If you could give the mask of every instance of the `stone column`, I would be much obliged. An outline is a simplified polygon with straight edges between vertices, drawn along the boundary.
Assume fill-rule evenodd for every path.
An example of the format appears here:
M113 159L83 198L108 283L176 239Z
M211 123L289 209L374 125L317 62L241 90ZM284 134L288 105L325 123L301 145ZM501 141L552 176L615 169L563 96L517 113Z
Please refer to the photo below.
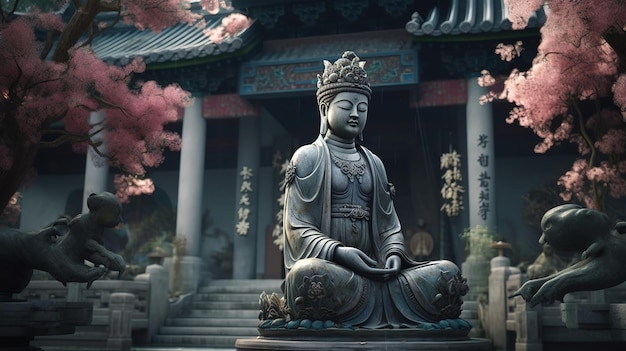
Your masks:
M86 160L84 184L83 189L83 198L82 213L88 212L86 199L92 192L97 194L107 190L108 172L109 169L107 160L100 156L90 147L87 152ZM97 111L90 114L90 123L94 125L103 121L104 117L104 113L101 111ZM102 144L98 149L104 151L106 145ZM97 137L103 138L99 134ZM100 127L96 126L95 129Z
M201 99L196 97L192 105L185 108L183 121L181 157L179 175L176 229L176 237L184 243L182 251L169 262L171 283L171 289L179 293L192 293L196 291L206 264L199 256L200 247L203 201L203 193L206 129L206 122L202 116Z
M495 202L494 183L495 179L494 160L493 111L490 104L480 105L479 98L488 91L477 84L476 78L469 78L467 83L466 123L467 143L467 183L469 223L470 228L481 226L493 231L495 227ZM467 280L471 291L465 296L463 310L468 316L477 317L478 304L483 303L488 294L490 264L487 258L480 255L470 254L462 264L461 269ZM483 336L483 327L478 319L473 321L474 327L471 332L471 336Z
M491 104L480 105L479 100L480 96L487 93L487 89L479 86L475 78L470 78L467 83L466 125L467 135L468 196L469 224L471 228L480 225L495 231L496 220L495 191L495 164L493 122L493 113Z
M235 193L237 197L234 222L233 257L233 279L255 279L256 273L257 236L265 234L257 231L258 201L258 178L260 173L259 167L260 131L260 117L241 117L239 121L238 156L237 165L237 179Z

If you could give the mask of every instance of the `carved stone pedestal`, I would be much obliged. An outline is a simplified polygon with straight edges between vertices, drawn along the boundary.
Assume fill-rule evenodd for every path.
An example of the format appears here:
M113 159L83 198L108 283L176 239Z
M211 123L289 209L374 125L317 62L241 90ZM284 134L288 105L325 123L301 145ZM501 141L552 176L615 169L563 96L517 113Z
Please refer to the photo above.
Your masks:
M354 330L333 329L319 330L296 330L284 331L270 335L260 336L254 339L237 339L236 344L236 351L316 351L339 350L345 351L368 350L421 351L425 350L434 351L440 350L471 351L488 351L492 350L490 341L486 339L471 338L467 337L467 331L451 330L442 330L432 331L409 329L374 329L366 330L362 329ZM264 334L268 334L265 330Z
M42 350L29 344L35 336L73 334L77 325L89 325L92 319L93 305L87 302L72 302L58 301L39 300L35 301L12 301L0 302L0 351L31 351Z

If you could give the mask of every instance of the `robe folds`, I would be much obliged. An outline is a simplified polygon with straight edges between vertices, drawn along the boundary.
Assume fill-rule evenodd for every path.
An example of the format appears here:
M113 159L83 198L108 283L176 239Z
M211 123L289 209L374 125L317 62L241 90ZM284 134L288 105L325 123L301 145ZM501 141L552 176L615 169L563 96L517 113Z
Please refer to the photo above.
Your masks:
M287 275L283 286L285 299L293 317L299 319L331 320L351 326L374 328L417 326L425 322L434 322L444 319L458 318L461 311L462 297L467 291L467 285L457 266L449 261L416 262L407 254L399 220L392 201L394 189L388 181L383 162L365 147L357 146L357 150L365 160L372 179L372 188L367 229L362 235L369 235L369 247L357 247L377 261L377 268L383 268L388 257L392 255L398 255L402 261L400 274L385 281L371 277L362 276L334 262L333 255L336 247L345 245L334 232L331 217L331 171L332 163L328 146L321 136L313 143L302 147L295 152L285 175L286 188L283 224L285 237L284 260Z

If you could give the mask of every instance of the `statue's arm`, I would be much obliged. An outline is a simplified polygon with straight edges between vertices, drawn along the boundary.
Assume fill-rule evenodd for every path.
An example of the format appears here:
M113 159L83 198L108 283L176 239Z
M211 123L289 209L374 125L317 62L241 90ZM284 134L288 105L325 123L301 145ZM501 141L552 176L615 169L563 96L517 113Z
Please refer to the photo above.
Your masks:
M288 268L297 260L305 258L319 258L332 261L335 249L340 243L322 230L323 203L328 199L323 195L324 183L324 171L321 160L321 150L314 145L305 145L297 150L292 157L285 178L286 190L283 223L285 238L285 262Z
M582 253L581 258L583 260L600 255L604 249L604 245L598 242L594 242Z
M374 154L370 152L373 165L373 170L378 183L376 189L377 189L376 204L377 208L375 214L377 216L378 234L381 238L381 256L385 261L385 266L396 269L398 262L405 263L412 261L408 254L404 245L404 237L401 230L401 226L393 202L393 197L395 194L395 187L389 182L383 162Z
M125 260L119 255L110 251L93 239L90 239L86 241L84 249L84 258L93 263L97 265L103 265L108 269L118 271L121 275L125 268Z

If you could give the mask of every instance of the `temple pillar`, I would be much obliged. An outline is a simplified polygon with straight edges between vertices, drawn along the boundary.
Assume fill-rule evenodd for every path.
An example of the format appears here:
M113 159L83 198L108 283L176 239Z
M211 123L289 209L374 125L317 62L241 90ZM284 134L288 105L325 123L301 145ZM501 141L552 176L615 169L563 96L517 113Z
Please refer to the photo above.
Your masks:
M493 118L493 113L491 104L480 105L479 98L488 92L486 88L479 86L475 78L470 78L467 83L467 92L468 96L466 105L467 131L468 198L469 226L473 227L480 225L495 231L496 219L495 194L495 164Z
M196 292L206 265L203 259L199 257L199 253L202 228L203 191L205 155L206 122L202 116L201 105L201 99L195 98L193 104L185 108L182 131L182 143L179 176L176 228L176 238L179 243L176 255L165 266L170 266L171 290L182 293Z
M260 173L259 160L260 138L260 117L255 117L243 117L239 119L238 155L237 164L237 179L235 192L237 197L234 222L235 226L233 242L233 279L255 279L256 273L257 238L265 234L265 231L259 231L257 225L258 207L258 180Z
M468 197L467 206L469 217L469 228L484 227L491 231L495 231L495 191L494 148L493 113L491 104L480 105L479 98L488 91L477 84L476 78L469 78L467 83L466 121L467 153L467 193ZM488 258L477 254L473 254L470 247L470 253L462 264L461 269L470 287L470 292L464 297L463 318L470 319L474 327L470 333L471 336L482 336L484 331L477 314L478 310L478 304L485 302L488 295L489 284L490 264Z
M87 199L90 194L94 193L98 194L107 190L108 173L109 169L107 160L98 154L89 146L86 157L85 172L83 191L82 213L86 213L89 211L87 205ZM90 113L90 125L99 125L104 119L104 112L100 111L96 111ZM94 138L97 140L103 139L100 133ZM99 150L104 151L105 145L103 144L99 146Z

